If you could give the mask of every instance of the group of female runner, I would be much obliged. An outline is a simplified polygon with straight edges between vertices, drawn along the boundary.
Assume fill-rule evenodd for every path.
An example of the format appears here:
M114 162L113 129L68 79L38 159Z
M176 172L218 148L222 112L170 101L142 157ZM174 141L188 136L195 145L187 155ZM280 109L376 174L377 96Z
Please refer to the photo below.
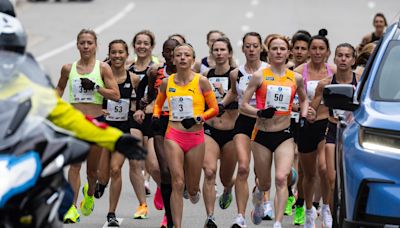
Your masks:
M218 200L221 209L227 209L231 203L235 192L237 212L231 227L246 227L246 208L249 196L248 179L252 155L256 179L252 193L251 221L257 225L263 220L274 220L274 227L282 227L283 215L291 215L294 208L294 224L314 228L317 215L316 203L322 198L321 216L324 227L332 227L331 209L335 179L334 156L337 118L341 110L331 110L323 104L322 94L324 86L330 84L349 84L356 86L361 71L354 73L357 51L352 45L345 43L338 45L334 50L333 65L327 63L331 52L326 30L322 29L318 35L312 36L306 31L301 30L295 33L291 39L277 34L270 35L263 41L259 33L247 32L242 38L242 51L246 60L244 64L237 66L233 60L233 49L230 41L222 31L212 30L207 34L208 56L196 62L195 49L179 34L173 34L163 43L162 50L163 61L159 61L152 53L155 43L154 33L144 30L139 32L131 39L136 58L130 62L128 43L117 38L109 43L107 59L103 62L96 59L97 37L93 30L82 29L77 36L77 47L80 53L80 60L62 67L57 89L61 96L69 82L69 101L82 112L141 139L148 152L146 162L129 160L129 176L140 205L133 217L137 219L148 217L148 206L146 200L144 169L153 178L157 185L154 201L155 208L166 211L160 227L182 227L183 205L183 195L195 204L203 196L206 214L205 227L217 227L217 220L214 215L216 196L216 176L218 172L224 190ZM83 189L83 199L80 205L81 214L88 216L94 209L94 197L101 198L110 181L109 208L107 220L109 226L119 226L115 213L120 196L122 183L121 168L125 159L121 154L100 153L101 149L93 146L87 160L87 183ZM80 164L70 166L68 177L75 193L75 201L63 220L69 223L79 222L80 215L77 208L77 201L80 185ZM270 199L272 162L275 169L274 179L276 191L274 204ZM202 170L204 174L203 187L199 188Z

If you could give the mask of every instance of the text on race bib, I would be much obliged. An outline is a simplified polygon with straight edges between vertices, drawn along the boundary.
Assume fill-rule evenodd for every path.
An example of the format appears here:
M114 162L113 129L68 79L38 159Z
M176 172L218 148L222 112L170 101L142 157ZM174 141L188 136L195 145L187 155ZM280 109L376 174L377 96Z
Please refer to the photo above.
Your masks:
M111 100L107 100L107 110L109 114L109 115L106 116L106 120L111 121L126 121L128 120L129 110L129 99L121 99L117 102Z
M292 92L291 88L286 86L282 86L268 85L267 88L266 100L265 104L265 108L273 107L277 109L277 111L289 111L289 109L291 98Z
M190 118L194 117L193 108L193 100L192 96L172 96L174 97L170 97L170 103L172 107L172 110L170 110L172 117L172 121L180 121L186 118Z
M339 116L341 116L345 114L345 111L343 110L337 109L333 109L333 117L335 118L339 118Z
M228 77L210 77L209 80L216 97L218 100L222 99L223 96L224 95L219 92L218 87L222 87L225 92L227 92L228 91L229 79Z
M83 88L81 84L81 80L78 78L73 80L72 81L72 92L73 98L75 102L83 102L81 103L89 102L93 102L94 100L93 95L94 97L94 90L87 90Z

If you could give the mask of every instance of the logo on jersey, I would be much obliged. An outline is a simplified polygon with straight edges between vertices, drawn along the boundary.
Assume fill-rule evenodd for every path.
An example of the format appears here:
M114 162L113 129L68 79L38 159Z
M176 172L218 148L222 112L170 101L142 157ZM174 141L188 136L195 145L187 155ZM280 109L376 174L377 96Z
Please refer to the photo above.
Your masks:
M169 92L176 92L176 89L174 88L169 88Z
M188 89L188 91L193 92L191 93L195 94L195 90L193 89Z
M271 77L272 76L267 76L265 80L270 81L274 81L274 77L273 76Z
M282 87L278 87L278 91L281 92L282 91Z

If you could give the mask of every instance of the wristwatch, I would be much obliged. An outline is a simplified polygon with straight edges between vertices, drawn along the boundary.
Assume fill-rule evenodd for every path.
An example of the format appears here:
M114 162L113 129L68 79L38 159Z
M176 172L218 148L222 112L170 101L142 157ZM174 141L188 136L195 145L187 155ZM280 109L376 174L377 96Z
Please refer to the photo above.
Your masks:
M96 83L94 87L97 92L100 88L101 87L97 84Z
M197 124L203 123L202 122L202 117L201 116L197 116L196 118L195 116L195 120Z

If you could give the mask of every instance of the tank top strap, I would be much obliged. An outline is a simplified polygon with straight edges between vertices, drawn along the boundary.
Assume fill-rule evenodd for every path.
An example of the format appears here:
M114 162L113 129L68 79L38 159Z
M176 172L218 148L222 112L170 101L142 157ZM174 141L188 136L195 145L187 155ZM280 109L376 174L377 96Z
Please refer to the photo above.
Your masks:
M328 64L326 62L325 65L327 69L328 76L332 76L333 74Z
M304 63L306 64L304 65L302 74L304 81L305 85L307 84L308 76L308 63Z

